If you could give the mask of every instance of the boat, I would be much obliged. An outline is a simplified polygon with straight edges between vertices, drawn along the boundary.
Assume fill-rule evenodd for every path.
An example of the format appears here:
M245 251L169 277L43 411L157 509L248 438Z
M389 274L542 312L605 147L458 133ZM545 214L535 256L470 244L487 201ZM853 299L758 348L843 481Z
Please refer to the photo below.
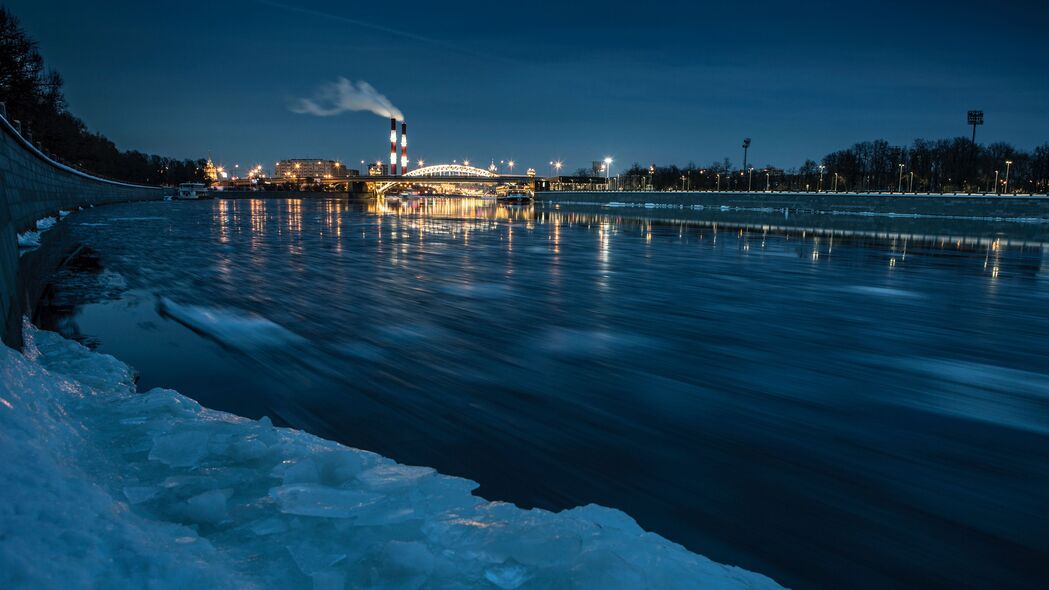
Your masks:
M181 200L194 200L209 197L206 185L202 183L182 183L178 185L178 191L175 198Z
M525 188L513 185L503 185L496 188L496 197L498 201L508 203L522 203L531 202L534 198L533 193Z

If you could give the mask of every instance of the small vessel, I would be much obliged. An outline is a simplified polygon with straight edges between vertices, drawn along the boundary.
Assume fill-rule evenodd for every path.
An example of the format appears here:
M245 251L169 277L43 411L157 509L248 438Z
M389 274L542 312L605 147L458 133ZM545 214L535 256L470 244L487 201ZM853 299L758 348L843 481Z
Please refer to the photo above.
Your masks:
M201 183L181 183L178 187L178 191L175 198L181 200L194 200L208 197L206 184Z
M513 185L503 185L496 188L496 192L497 200L501 202L516 203L522 203L532 201L534 197L532 192L525 188Z

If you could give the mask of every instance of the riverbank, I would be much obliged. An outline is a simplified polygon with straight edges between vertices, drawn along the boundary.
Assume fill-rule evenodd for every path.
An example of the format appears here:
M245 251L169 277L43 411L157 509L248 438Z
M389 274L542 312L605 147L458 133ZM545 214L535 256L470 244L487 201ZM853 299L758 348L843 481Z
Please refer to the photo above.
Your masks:
M352 449L299 431L209 410L174 391L161 389L136 394L131 368L116 359L25 324L25 354L0 346L0 475L6 483L0 495L0 587L66 588L72 586L242 588L246 587L521 588L662 588L772 589L780 587L764 576L713 562L643 530L623 512L591 505L555 513L484 500L470 493L478 486L473 481L440 475L430 468L401 465L373 453Z
M780 210L822 213L891 215L993 220L1049 220L1049 197L1044 195L1008 196L956 194L862 193L725 192L654 192L579 191L575 192L540 192L536 194L536 200L550 204L567 204L656 207L663 206L693 208L733 208L772 211Z

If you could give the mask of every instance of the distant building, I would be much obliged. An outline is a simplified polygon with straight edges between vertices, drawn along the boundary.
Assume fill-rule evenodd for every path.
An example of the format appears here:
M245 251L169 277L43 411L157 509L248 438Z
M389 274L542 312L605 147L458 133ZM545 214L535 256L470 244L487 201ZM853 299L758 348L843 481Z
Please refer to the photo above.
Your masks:
M206 161L205 172L205 176L207 180L213 182L219 180L219 169L215 165L210 158Z
M544 179L542 182L544 190L559 191L603 191L609 189L609 181L602 176L557 176Z
M380 162L369 165L368 170L369 176L384 176L388 174L389 169L387 165Z
M305 179L309 178L317 180L345 178L358 175L357 171L347 169L342 163L334 160L312 159L289 159L276 162L273 177L283 179Z

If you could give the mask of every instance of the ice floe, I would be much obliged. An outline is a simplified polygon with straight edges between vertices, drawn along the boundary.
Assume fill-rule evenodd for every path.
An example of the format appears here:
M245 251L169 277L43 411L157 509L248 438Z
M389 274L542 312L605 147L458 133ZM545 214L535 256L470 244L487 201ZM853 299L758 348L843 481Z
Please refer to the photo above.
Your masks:
M556 513L485 500L471 494L475 482L442 475L429 468L400 465L375 453L353 449L295 430L212 411L169 389L135 393L131 369L116 359L27 325L25 354L0 346L0 525L0 588L136 587L167 588L365 588L638 589L643 588L770 589L779 587L765 576L710 561L641 528L623 512L591 505ZM194 318L208 313L176 306L179 315Z

